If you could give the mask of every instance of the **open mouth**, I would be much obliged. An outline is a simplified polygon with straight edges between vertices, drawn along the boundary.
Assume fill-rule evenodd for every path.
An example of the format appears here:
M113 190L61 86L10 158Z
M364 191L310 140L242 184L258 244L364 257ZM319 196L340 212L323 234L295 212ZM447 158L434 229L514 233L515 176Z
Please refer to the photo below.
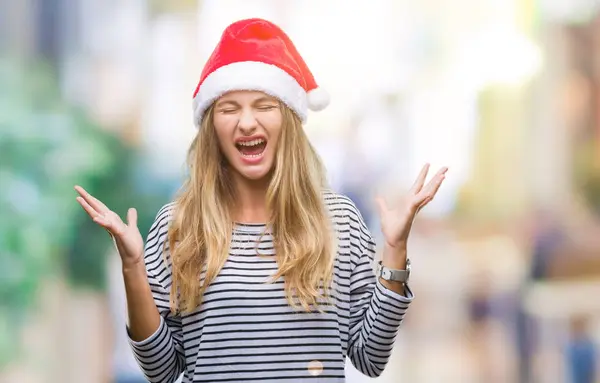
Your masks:
M235 145L238 150L242 156L250 158L254 158L258 157L262 155L266 147L267 143L265 139L261 138L245 141L238 141Z

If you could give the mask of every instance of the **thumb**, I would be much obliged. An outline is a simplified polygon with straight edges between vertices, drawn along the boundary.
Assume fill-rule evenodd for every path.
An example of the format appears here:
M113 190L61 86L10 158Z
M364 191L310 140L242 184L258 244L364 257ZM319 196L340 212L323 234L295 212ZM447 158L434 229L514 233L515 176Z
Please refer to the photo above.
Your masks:
M381 217L383 214L387 209L387 205L384 199L383 198L378 196L378 197L375 198L376 206L377 204L377 209Z
M127 223L129 227L137 227L137 221L138 217L137 212L135 208L130 208L127 213Z

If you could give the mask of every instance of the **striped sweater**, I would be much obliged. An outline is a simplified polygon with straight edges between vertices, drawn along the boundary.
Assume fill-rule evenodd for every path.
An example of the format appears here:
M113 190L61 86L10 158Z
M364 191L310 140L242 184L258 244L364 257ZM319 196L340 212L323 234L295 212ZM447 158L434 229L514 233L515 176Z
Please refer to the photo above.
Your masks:
M333 304L321 312L309 313L292 309L286 301L283 280L265 284L278 269L274 257L273 239L265 225L235 224L229 256L221 272L206 291L202 305L190 315L171 315L169 308L171 277L169 262L165 262L162 253L166 243L168 225L172 217L173 204L168 204L160 210L148 236L145 248L145 260L150 287L161 316L160 326L154 334L140 342L130 341L134 355L149 382L175 382L183 373L183 382L305 382L345 382L345 357L361 372L370 377L379 377L388 362L398 330L412 297L410 289L406 288L406 297L386 289L376 278L373 271L375 244L357 208L348 197L327 192L325 200L334 220L338 236L338 249L334 267L334 281ZM256 252L257 240L260 255Z

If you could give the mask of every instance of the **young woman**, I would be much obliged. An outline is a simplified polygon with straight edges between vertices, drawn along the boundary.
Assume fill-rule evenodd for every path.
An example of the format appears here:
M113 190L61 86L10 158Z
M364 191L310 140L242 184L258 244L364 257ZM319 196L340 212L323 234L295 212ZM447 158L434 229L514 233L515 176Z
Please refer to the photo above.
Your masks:
M79 186L77 200L96 223L108 230L115 242L122 260L128 310L128 332L134 354L150 382L173 382L183 373L183 382L219 382L258 381L295 382L314 380L321 382L343 382L346 355L357 369L370 377L380 376L389 359L398 329L413 296L406 283L409 275L406 246L411 224L418 210L433 198L444 178L445 167L425 186L428 167L424 167L413 187L397 208L388 208L383 200L377 200L385 242L382 261L374 274L375 244L352 200L325 189L324 170L302 127L308 109L321 110L328 102L293 44L281 29L266 20L250 19L230 24L206 65L194 96L194 117L199 131L189 151L189 177L176 200L160 209L145 244L136 225L137 210L129 209L126 222Z

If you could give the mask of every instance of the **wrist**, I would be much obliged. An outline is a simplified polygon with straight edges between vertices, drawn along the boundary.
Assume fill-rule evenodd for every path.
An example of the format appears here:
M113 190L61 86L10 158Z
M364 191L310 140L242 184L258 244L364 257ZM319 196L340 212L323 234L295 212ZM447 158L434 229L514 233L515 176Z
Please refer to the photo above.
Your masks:
M385 243L385 247L389 247L390 249L401 250L406 250L407 248L407 242L406 240L402 240L397 242L390 242L386 240Z
M132 276L146 274L145 263L143 262L143 258L138 261L132 262L123 262L122 265L122 272L124 276Z
M377 270L377 274L379 281L384 287L401 295L405 295L405 286L408 282L410 275L410 267L408 262L404 259L404 263L396 260L392 262L384 263L382 259Z
M407 250L406 246L401 246L397 247L386 244L384 248L382 260L382 264L386 267L391 269L402 270L406 269L407 255Z

